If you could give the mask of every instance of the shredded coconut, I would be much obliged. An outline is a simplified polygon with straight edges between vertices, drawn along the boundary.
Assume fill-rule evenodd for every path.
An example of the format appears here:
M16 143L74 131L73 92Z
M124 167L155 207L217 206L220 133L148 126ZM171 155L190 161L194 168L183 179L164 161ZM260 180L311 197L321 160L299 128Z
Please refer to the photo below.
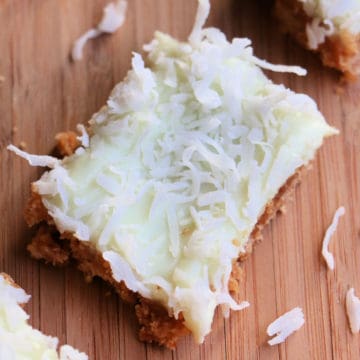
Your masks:
M106 33L108 34L113 33L119 29L124 23L127 4L126 0L121 0L108 4L103 10L103 16L96 28L91 29L86 32L75 41L71 54L74 61L82 60L83 55L83 49L87 41L91 39L95 38L102 34Z
M255 64L264 69L270 70L276 72L282 72L293 73L299 76L305 76L307 73L306 69L302 68L298 66L290 66L282 65L272 64L264 60L263 60L253 57L253 60Z
M354 288L350 288L347 293L346 296L346 310L348 317L350 328L352 333L355 334L359 332L360 330L360 300L356 295L355 297Z
M334 233L336 230L340 216L344 215L345 213L345 207L341 207L336 210L332 222L328 228L325 234L322 247L322 254L326 262L329 269L333 270L335 265L334 263L334 259L333 254L329 252L328 248L331 237Z
M67 231L71 232L74 236L80 240L86 241L90 240L90 231L88 226L84 224L81 220L77 220L73 218L68 216L62 211L58 208L52 205L48 200L44 199L44 204L48 209L49 213L53 218L60 233Z
M77 129L81 134L82 135L76 138L81 142L81 143L84 148L85 148L89 147L89 136L84 125L80 124L77 125Z
M204 25L210 13L210 0L199 0L199 4L193 29L188 39L190 44L196 47L199 45L203 37L207 37L215 42L223 43L226 40L224 34L215 28L203 28ZM306 70L298 66L275 65L254 56L249 51L249 57L255 64L264 69L279 72L293 73L304 77L307 73ZM203 103L211 104L212 108L216 108L219 104L220 99L218 97L215 91L208 89L205 94L203 87L194 89L200 95L206 97L202 99L198 97L199 101ZM238 42L240 40L243 44L244 48L249 47L252 42L248 39L233 39ZM145 47L146 50L149 47ZM201 83L196 85L202 85ZM200 88L202 92L199 92Z
M81 60L83 57L83 49L87 41L94 38L98 37L101 33L98 29L90 29L77 39L74 44L73 47L71 55L72 59L75 61Z
M189 42L195 44L201 41L201 35L203 27L209 15L210 11L210 1L208 0L199 0L199 3L197 12L194 24L193 29L189 37Z
M128 263L122 256L117 253L113 251L105 251L103 254L103 258L108 261L111 267L112 271L114 277L117 282L125 281L128 288L134 292L138 292L145 297L149 297L150 293L148 289L144 286L140 280L138 280L134 272Z
M69 345L62 345L60 349L60 360L87 360L88 358L88 356L84 353L82 353L76 349Z
M276 345L285 341L286 338L293 333L301 328L305 322L303 313L301 308L297 307L284 314L278 318L268 326L267 330L267 334L270 336L277 335L268 341L269 345Z
M7 146L7 150L14 152L14 153L28 161L31 166L36 166L54 168L60 163L60 160L54 157L45 155L33 155L21 150L12 144Z

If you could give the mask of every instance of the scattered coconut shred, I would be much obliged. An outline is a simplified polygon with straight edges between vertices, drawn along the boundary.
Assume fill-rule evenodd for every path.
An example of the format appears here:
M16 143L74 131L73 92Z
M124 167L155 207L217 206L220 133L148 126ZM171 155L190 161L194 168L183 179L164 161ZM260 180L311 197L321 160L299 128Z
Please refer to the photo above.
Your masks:
M52 169L56 167L56 166L60 164L60 160L54 157L46 155L33 155L21 150L12 144L7 146L7 149L13 152L19 156L25 159L29 162L29 164L33 166L48 167Z
M90 141L89 136L86 129L84 125L80 124L77 125L77 129L81 134L81 136L78 136L77 139L78 140L80 141L82 146L85 148L89 147Z
M83 56L83 49L87 41L91 39L95 38L103 34L111 34L117 31L123 24L125 20L125 15L127 7L127 2L124 0L120 0L109 4L103 9L103 16L100 22L96 27L89 30L76 40L73 46L71 54L72 59L75 61L81 60Z
M341 206L336 211L333 218L332 222L328 228L325 234L322 247L322 254L326 262L329 269L334 270L334 265L335 267L333 254L329 252L328 248L330 240L332 236L336 230L338 224L339 218L345 214L345 208Z
M278 318L268 326L267 330L267 334L270 336L277 335L267 342L270 345L276 345L285 341L286 338L293 333L301 328L305 322L303 313L302 308L296 307Z
M354 295L354 288L350 288L347 293L346 296L346 311L348 316L350 328L352 333L355 334L359 332L360 330L360 299Z

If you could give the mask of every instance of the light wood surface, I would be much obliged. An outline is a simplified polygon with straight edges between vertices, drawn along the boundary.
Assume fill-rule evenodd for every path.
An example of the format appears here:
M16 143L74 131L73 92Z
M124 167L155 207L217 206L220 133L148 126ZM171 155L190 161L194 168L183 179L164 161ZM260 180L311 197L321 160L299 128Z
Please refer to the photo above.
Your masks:
M233 313L226 321L217 313L211 333L202 346L196 345L190 337L183 339L174 352L138 342L136 332L137 326L133 312L100 280L86 284L81 273L73 266L66 268L54 268L30 259L24 248L31 235L24 222L22 213L29 191L29 185L41 172L5 150L9 143L25 142L27 151L40 154L47 154L54 145L54 136L58 131L74 129L77 123L85 122L105 101L113 85L122 79L129 67L132 51L141 51L142 45L150 40L155 29L164 31L185 40L191 29L197 5L195 0L129 0L126 23L115 35L102 37L87 44L82 62L72 63L68 59L72 42L100 19L105 0L0 0L0 77L0 128L1 230L0 270L8 273L33 297L27 308L31 316L31 323L46 333L58 336L62 343L67 342L88 353L91 359L158 359L166 360L215 359L356 359L360 358L359 335L350 334L344 309L344 295L350 286L360 295L360 86L356 84L340 87L338 74L322 67L316 57L300 48L280 32L271 14L271 2L266 0L250 1L213 0L208 24L222 29L230 37L239 36L252 38L256 55L276 63L298 64L310 70L306 78L285 74L271 74L274 80L313 97L330 123L340 129L341 134L327 141L295 193L294 201L288 204L286 215L279 216L265 231L264 240L245 264L246 277L240 298L249 300L251 307L239 313ZM306 319L306 325L281 345L272 347L267 345L266 327L273 319L296 306L303 307ZM346 214L341 220L330 246L335 255L335 272L328 271L320 256L323 235L338 205L345 205Z

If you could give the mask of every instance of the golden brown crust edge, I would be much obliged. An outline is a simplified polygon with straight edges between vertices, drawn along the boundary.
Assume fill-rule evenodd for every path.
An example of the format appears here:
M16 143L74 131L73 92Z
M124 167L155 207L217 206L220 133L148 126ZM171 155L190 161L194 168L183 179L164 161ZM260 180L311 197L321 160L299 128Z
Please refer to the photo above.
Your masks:
M185 327L181 313L178 319L169 316L167 310L161 305L127 289L123 282L118 283L113 279L110 265L103 259L101 254L91 243L80 241L68 233L59 234L52 220L43 204L40 196L33 189L25 210L25 219L30 227L36 226L36 233L31 242L27 247L31 255L36 259L42 259L54 265L65 265L72 259L76 260L79 269L84 273L86 280L90 281L93 277L98 276L110 284L124 301L135 306L135 312L140 325L139 336L141 341L158 343L171 349L175 348L178 339L191 332ZM252 252L254 246L262 240L262 229L276 216L277 212L282 211L285 204L289 199L299 181L305 167L301 167L293 174L281 188L273 200L269 202L254 229L246 246L245 253L240 253L238 261L234 262L231 276L228 284L230 292L235 296L239 291L239 283L243 272L240 266L240 262L244 261Z
M345 78L349 80L355 80L360 73L360 35L355 35L345 30L325 38L325 43L320 44L318 49L312 50L319 54L324 65L334 68L344 73ZM288 33L304 47L310 50L307 43L306 26L312 19L306 14L300 1L296 0L276 0L275 7L275 16L280 20L283 30Z

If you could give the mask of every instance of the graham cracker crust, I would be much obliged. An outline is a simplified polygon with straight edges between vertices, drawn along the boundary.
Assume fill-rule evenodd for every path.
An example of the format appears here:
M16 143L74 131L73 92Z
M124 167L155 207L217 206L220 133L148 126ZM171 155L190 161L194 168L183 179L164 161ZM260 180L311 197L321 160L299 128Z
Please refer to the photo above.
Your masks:
M59 233L42 202L40 195L33 188L24 213L28 225L35 228L36 232L27 248L33 258L42 260L55 266L65 266L72 258L76 261L78 268L84 273L86 281L90 281L93 277L98 276L111 285L119 295L121 299L133 306L140 326L139 335L140 340L150 343L154 342L174 350L178 339L190 333L184 324L183 318L180 312L178 320L168 315L168 310L160 304L145 298L138 294L133 292L126 287L124 282L117 283L113 278L109 263L104 260L101 254L92 243L80 241L68 233ZM273 200L268 203L252 232L244 253L239 254L238 260L233 263L232 273L228 285L231 293L234 297L240 290L239 282L243 276L243 270L240 265L252 252L255 245L262 240L262 229L275 217L278 212L282 212L285 204L292 194L295 187L300 181L301 176L305 168L301 167L293 174L281 188ZM69 148L73 152L78 145L73 140L73 135L66 133L60 133L66 135L57 135L58 144L56 151L60 154L64 153L63 145L69 155ZM72 140L70 146L66 139Z
M348 30L343 30L330 36L326 37L324 43L320 44L317 50L309 49L307 41L306 30L306 25L312 21L312 18L307 15L304 10L301 2L297 0L276 0L275 5L275 16L279 19L284 31L288 33L298 42L304 47L319 54L323 64L329 67L334 68L342 72L347 80L355 80L360 73L360 35L351 34Z

